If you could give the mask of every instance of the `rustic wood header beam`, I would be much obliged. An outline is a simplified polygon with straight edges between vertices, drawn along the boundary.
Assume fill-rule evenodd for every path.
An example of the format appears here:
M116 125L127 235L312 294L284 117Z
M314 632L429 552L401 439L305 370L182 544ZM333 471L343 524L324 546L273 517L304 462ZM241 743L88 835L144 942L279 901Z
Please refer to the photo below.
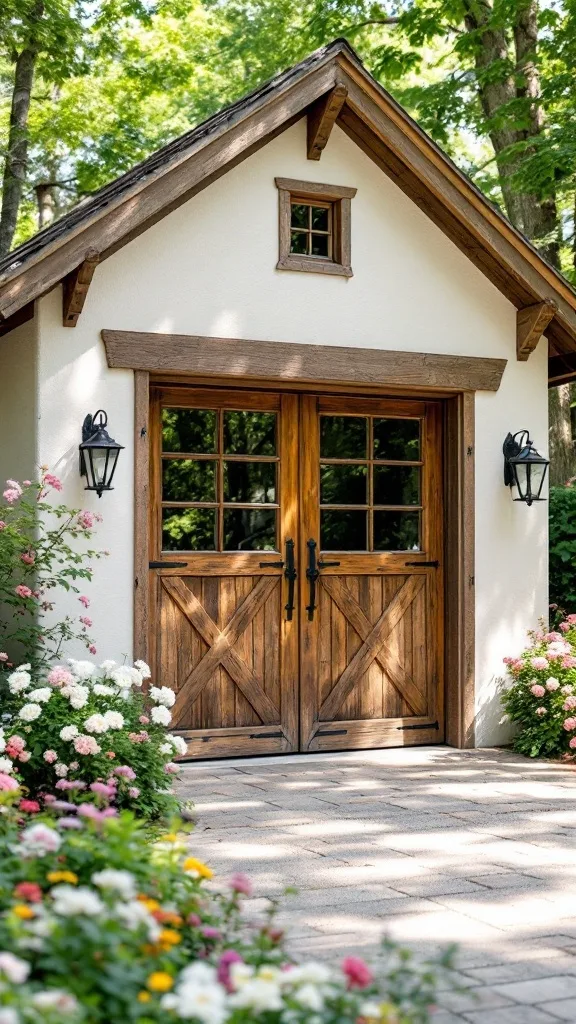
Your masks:
M100 260L100 255L94 248L86 251L85 259L78 267L64 278L63 285L63 325L67 327L75 327L83 308L94 272Z
M503 359L332 346L167 334L103 330L102 334L109 367L127 368L237 382L258 381L289 383L347 384L374 387L422 387L444 391L477 390L498 391L507 360Z
M537 345L542 335L558 310L558 306L552 299L548 298L542 302L517 310L517 360L526 361Z
M319 99L309 110L307 120L307 157L311 160L319 160L330 136L333 127L346 99L348 91L346 86L338 83L329 93Z
M567 353L550 357L548 361L548 365L549 387L554 387L566 383L573 382L576 376L576 353Z

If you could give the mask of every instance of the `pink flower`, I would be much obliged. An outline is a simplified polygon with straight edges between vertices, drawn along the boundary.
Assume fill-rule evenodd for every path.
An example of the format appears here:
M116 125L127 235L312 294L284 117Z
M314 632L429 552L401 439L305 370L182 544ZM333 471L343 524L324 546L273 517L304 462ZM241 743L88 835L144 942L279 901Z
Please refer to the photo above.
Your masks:
M150 721L149 717L148 716L143 714L139 718L139 722L144 725L148 725Z
M105 756L109 759L115 759L116 755L113 751L107 751L105 754Z
M568 711L576 709L576 696L568 696L565 701L563 705L563 710Z
M32 590L28 587L22 584L15 587L15 592L19 597L24 598L28 598L32 597Z
M545 670L549 667L547 657L539 656L531 659L531 666L536 670Z
M74 771L78 769L79 768L79 764L77 761L73 761L69 763L69 768Z
M235 892L250 897L253 891L252 881L244 873L235 873L230 879L229 884L231 889Z
M20 557L23 562L28 565L33 565L35 561L35 553L31 551L22 553Z
M82 616L78 618L80 622L81 623L87 627L91 627L93 625L93 621L88 617L86 616Z
M47 749L43 755L43 759L48 763L53 763L57 761L58 757L57 753L51 749Z
M576 718L570 717L565 720L563 724L563 728L567 731L572 731L576 729Z
M569 742L569 747L573 749L575 749L576 747L576 737L572 737Z
M350 956L345 958L342 964L342 970L348 980L348 988L365 988L373 981L373 973L363 959L354 956Z
M522 659L518 659L512 662L510 667L510 671L514 674L519 673L524 667L524 663Z
M110 785L97 781L90 784L90 790L97 794L111 798L116 795L116 789L115 785Z
M43 485L47 485L53 488L58 491L62 491L62 484L60 480L54 475L49 473L45 473L42 481Z
M129 740L134 743L141 743L146 742L149 738L149 734L144 730L142 730L138 733L132 732L128 734Z
M94 513L88 510L82 510L78 515L77 520L78 524L82 529L87 530L92 529L94 525L95 519Z
M187 918L187 924L193 927L199 927L201 923L201 919L198 915L194 913L190 913Z
M7 480L6 482L8 486L6 490L3 492L3 496L8 503L12 504L20 498L22 494L22 489L19 483L13 480Z
M547 711L548 710L544 707L541 706L536 709L536 714L540 716L546 715Z
M546 690L541 684L535 684L530 687L531 692L534 696L540 698L546 695Z
M0 771L0 791L13 791L19 789L19 783L15 779L8 775Z
M553 642L558 641L562 642L562 635L556 632L552 631L553 632L545 633L543 639L549 643Z
M74 738L74 747L77 753L87 755L100 753L101 748L94 738L94 737L82 734Z
M10 738L8 742L9 745L16 754L20 752L25 748L26 744L26 740L17 734L13 734ZM10 753L10 756L15 756L15 754Z
M244 962L240 954L236 950L230 949L223 952L219 959L217 969L217 980L230 992L234 991L231 983L230 966L234 963L240 963Z
M575 615L574 613L567 616L566 620L571 626L576 624L576 613Z
M202 929L202 936L207 939L218 940L222 938L222 933L216 928L211 926L207 926Z
M164 765L164 773L169 774L177 774L180 770L179 766L173 762L169 762Z
M21 751L18 756L18 760L23 763L29 761L31 757L31 753L28 751Z
M567 622L562 622L559 627L560 630L564 633L568 632L571 628L569 623Z
M569 669L576 668L576 657L569 655L565 655L562 660L562 667L565 669Z
M140 793L140 789L137 787L130 787L128 791L128 794L131 798L136 799L139 797Z
M16 884L14 891L15 895L29 902L36 903L41 903L43 896L40 886L36 883L27 881ZM34 802L32 801L21 801L21 805L24 802Z
M90 601L88 597L84 595L83 595L78 598L79 603L80 602L86 609L90 606Z
M51 686L58 687L72 685L74 681L74 678L68 670L62 666L55 666L48 675L47 681Z
M6 522L1 520L0 521L0 531L4 530L6 527Z
M113 774L125 778L130 781L132 781L136 778L136 774L133 769L129 766L125 765L120 765L115 768Z
M97 653L97 649L95 645L91 644L88 649L90 654L94 655Z
M60 779L55 785L55 789L71 791L72 790L81 790L85 789L87 784L80 780L72 780Z
M27 487L31 486L31 480L26 479L24 480L23 481L23 487Z
M546 682L546 689L551 692L556 691L560 685L558 679L554 678L555 677L550 677Z

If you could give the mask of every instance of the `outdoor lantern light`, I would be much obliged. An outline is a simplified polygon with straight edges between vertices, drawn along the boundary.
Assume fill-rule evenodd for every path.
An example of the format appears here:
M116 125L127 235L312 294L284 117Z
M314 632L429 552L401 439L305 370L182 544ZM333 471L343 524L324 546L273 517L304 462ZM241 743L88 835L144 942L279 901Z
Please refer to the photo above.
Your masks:
M543 486L549 461L539 454L529 437L528 430L522 430L513 435L508 433L503 446L504 460L504 481L506 486L515 487L518 495L513 500L525 502L529 507L533 502L544 500L541 496Z
M96 491L100 498L103 491L112 489L112 482L120 450L124 447L111 438L106 429L107 423L107 415L105 411L100 409L93 416L89 414L85 418L82 429L82 442L79 447L80 453L80 473L87 478L86 490Z

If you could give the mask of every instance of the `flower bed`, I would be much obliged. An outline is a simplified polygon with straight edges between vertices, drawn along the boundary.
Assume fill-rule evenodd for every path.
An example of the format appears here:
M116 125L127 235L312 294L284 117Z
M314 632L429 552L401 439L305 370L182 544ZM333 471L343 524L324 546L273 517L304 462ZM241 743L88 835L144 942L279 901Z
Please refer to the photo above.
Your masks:
M116 807L129 807L150 819L176 812L177 806L173 796L171 776L179 770L172 758L185 752L187 746L181 738L167 733L175 696L169 688L151 686L146 696L141 692L144 681L150 678L150 669L141 661L132 667L108 661L97 667L92 662L70 660L67 666L58 665L33 680L29 664L21 666L7 677L7 694L2 703L6 724L0 730L0 772L15 776L34 794L55 790L83 792L89 797L114 795Z
M576 615L569 615L558 623L558 630L528 632L530 643L520 657L504 659L513 681L511 687L502 695L502 702L509 719L521 727L514 740L514 747L518 752L532 757L569 755L576 756Z
M428 1021L437 974L449 960L415 969L406 953L388 944L377 981L364 961L350 955L338 969L315 963L293 965L282 950L282 936L270 915L257 925L244 923L240 901L252 891L247 877L235 876L218 889L209 868L190 854L181 829L160 836L154 844L130 812L85 818L71 801L51 801L48 812L23 806L16 788L4 792L4 827L0 842L2 873L0 884L0 1024L22 1024L26 1022L108 1024L196 1021L200 1024L354 1024L365 1021L413 1024Z

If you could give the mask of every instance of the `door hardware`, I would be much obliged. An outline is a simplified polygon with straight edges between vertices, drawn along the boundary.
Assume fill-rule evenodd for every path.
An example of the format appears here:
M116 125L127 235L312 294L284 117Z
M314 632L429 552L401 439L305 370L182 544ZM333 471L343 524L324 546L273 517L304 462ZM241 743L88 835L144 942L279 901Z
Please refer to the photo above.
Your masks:
M161 569L178 568L182 566L186 566L188 563L181 561L149 561L149 569Z
M395 727L399 730L415 730L432 729L439 730L439 724L436 720L434 723L426 724L415 724Z
M287 613L286 620L291 621L293 616L294 602L294 588L297 577L297 571L295 566L294 551L294 542L290 537L286 541L286 561L266 561L258 563L261 568L277 568L284 569L284 575L288 583L288 597L285 609Z
M262 733L254 734L250 734L249 737L251 739L256 739L279 738L283 738L284 735L282 731L273 731L271 732Z
M339 561L317 561L316 554L317 542L312 539L307 540L308 556L308 565L306 571L306 576L309 582L310 591L309 594L309 604L305 607L308 614L308 620L312 622L316 608L316 585L322 569L330 567L335 567L341 564Z
M343 735L347 734L348 730L346 729L337 729L335 730L321 730L317 731L316 736L330 736Z
M405 563L405 566L426 567L431 567L438 568L440 564L438 560L432 560L430 561L410 561Z

